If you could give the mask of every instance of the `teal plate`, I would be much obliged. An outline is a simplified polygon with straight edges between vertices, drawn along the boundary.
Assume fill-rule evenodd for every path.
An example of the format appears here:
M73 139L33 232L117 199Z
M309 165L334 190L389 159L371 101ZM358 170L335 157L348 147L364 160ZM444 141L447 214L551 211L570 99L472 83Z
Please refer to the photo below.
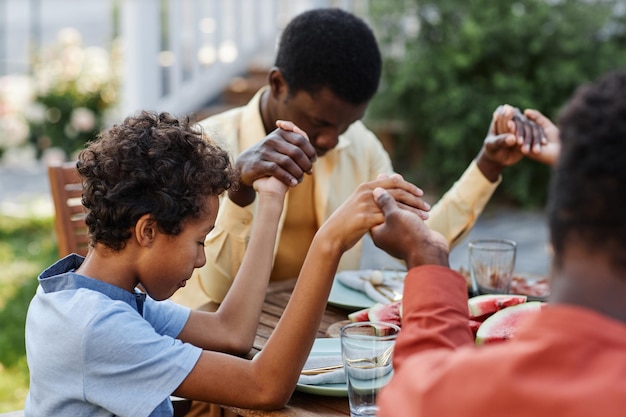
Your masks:
M368 308L377 303L373 300L363 292L353 289L343 284L337 277L339 274L351 274L358 273L360 270L345 270L337 273L334 280L329 297L328 303L334 306L353 311ZM395 279L399 273L406 274L406 271L388 270L383 270L383 272L385 279Z
M296 391L317 395L339 397L348 397L347 386L344 382L343 384L334 384L312 385L297 384ZM315 340L309 356L329 356L329 354L334 354L341 355L341 347L339 338L319 338Z
M336 279L335 279L332 286L330 294L328 299L328 303L334 306L350 310L355 310L367 308L372 306L376 303L364 293L345 286Z

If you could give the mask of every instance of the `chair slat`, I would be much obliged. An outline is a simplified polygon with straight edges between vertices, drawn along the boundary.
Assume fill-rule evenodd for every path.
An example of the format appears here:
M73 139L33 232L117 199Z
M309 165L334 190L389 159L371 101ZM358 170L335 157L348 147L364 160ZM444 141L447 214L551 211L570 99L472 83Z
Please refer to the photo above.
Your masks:
M82 184L76 168L76 162L62 163L64 164L50 165L48 168L48 174L55 211L55 231L57 236L59 256L63 257L71 253L76 253L82 255L86 255L88 250L88 240L87 229L84 218L85 216L85 210L81 203L80 199L82 195Z

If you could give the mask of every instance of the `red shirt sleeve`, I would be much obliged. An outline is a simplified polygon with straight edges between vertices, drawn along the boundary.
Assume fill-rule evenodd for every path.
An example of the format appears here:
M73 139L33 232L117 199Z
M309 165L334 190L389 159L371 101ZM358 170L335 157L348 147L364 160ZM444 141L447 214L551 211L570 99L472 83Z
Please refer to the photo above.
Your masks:
M414 268L409 271L406 278L402 306L402 331L398 337L394 351L394 367L399 370L405 358L426 350L442 348L447 349L454 349L460 346L474 343L474 339L468 324L469 316L467 300L467 287L465 278L449 268L435 265L428 265Z

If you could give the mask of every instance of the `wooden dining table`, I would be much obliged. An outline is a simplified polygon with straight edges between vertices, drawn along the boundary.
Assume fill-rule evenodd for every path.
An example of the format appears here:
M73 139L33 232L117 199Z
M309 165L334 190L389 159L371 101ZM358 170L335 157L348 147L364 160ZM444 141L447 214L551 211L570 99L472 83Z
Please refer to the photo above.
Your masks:
M255 410L226 406L222 406L223 410L222 415L231 416L256 417L258 416L275 417L314 416L350 416L348 397L338 397L318 395L295 391L285 408L273 411ZM268 287L256 336L252 350L248 355L250 359L257 353L262 350L277 324L288 302L295 285L295 279L270 283ZM328 304L318 330L317 338L332 337L339 325L347 319L348 311ZM209 303L199 308L208 311L214 311L217 305Z

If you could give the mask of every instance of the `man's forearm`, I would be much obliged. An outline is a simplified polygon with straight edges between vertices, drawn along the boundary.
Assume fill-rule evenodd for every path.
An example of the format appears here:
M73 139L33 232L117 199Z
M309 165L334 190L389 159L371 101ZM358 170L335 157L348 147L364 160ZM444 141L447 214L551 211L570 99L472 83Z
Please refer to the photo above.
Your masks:
M498 181L502 172L505 166L488 158L484 154L484 150L481 150L477 158L476 163L479 169L484 176L492 183Z

